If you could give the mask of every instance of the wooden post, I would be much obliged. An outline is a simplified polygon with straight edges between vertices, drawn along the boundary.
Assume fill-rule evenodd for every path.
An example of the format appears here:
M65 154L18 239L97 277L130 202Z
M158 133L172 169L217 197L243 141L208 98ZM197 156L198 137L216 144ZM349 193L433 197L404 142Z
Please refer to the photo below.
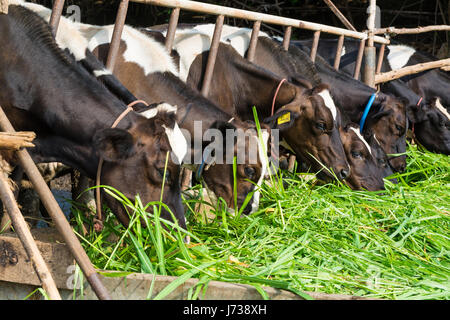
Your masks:
M63 9L65 0L55 0L52 9L52 13L49 22L49 24L52 30L53 35L56 37L56 35L59 24Z
M179 17L180 12L180 8L174 8L171 13L169 24L166 36L165 45L165 47L169 54L172 52L172 48L175 35Z
M18 207L13 194L9 186L4 173L0 167L0 196L3 204L6 208L14 229L18 236L42 284L43 288L51 300L61 300L61 297L55 283L47 266L33 238L26 222Z
M292 32L292 28L293 27L290 26L286 27L283 39L282 45L284 49L284 50L288 51L290 43L291 36Z
M0 0L0 13L3 14L8 14L8 10L9 2L8 0Z
M248 61L252 62L254 61L256 49L261 23L260 21L255 21L257 22L254 22L250 40L249 47L247 53L247 57Z
M354 77L354 79L358 80L360 75L360 71L362 63L363 56L364 52L365 44L366 41L364 40L360 40L359 48L355 65L353 77Z
M383 44L382 44L379 51L378 56L378 60L376 69L375 74L379 74L381 71L382 66L384 57L385 47L387 45Z
M331 10L339 19L349 30L357 31L353 26L339 10L333 3L331 0L324 0L324 1Z
M215 62L220 42L221 34L224 21L224 15L219 15L216 20L214 32L211 45L205 72L203 80L201 92L203 96L207 97L208 95L210 84L212 77L214 69Z
M83 272L91 287L98 297L103 300L111 300L110 296L103 285L90 260L73 231L65 216L39 171L27 150L23 149L16 152L18 160L32 183L41 200L54 222L59 233L63 236L65 241ZM13 133L15 131L12 125L0 105L0 130Z
M344 42L344 36L343 35L339 36L339 37L336 51L334 63L334 67L337 71L339 68L342 52L342 50Z
M125 23L129 0L121 0L116 17L115 24L112 37L110 44L107 58L106 67L109 71L113 72L114 67L117 56L119 49L122 31Z
M313 41L310 53L310 57L313 62L315 62L316 54L317 54L317 50L319 42L320 35L321 31L315 31L314 34Z
M367 46L364 51L365 60L364 77L364 83L371 87L375 87L376 55L376 49L374 46L374 36L373 32L375 25L376 4L376 0L370 0L369 12L368 23L368 39Z

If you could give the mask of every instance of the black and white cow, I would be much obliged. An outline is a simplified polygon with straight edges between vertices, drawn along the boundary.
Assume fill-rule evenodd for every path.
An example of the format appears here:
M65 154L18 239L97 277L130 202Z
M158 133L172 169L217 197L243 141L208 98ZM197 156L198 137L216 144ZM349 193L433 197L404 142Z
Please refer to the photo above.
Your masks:
M226 42L222 42L219 47L218 53L208 96L226 111L238 115L244 119L253 119L252 107L255 106L259 117L271 121L275 128L280 129L281 135L295 151L297 157L312 167L314 172L320 172L319 176L327 180L334 177L345 179L350 173L338 131L335 125L335 107L326 85L318 85L313 88L308 81L300 80L294 84L290 81L281 82L283 78L266 69L247 61L231 46ZM201 88L214 25L199 25L194 27L186 25L180 25L176 31L173 48L179 56L180 66L180 78L193 87L199 89ZM165 32L165 26L147 28L147 30ZM334 176L329 170L324 170L324 166L333 170ZM226 27L223 31L223 38L227 35ZM281 118L290 120L277 120Z
M449 102L450 78L447 73L438 69L434 69L381 84L381 91L393 94L406 100L407 104L407 113L410 124L410 129L414 130L414 136L424 147L431 151L450 155L450 127ZM386 47L381 71L386 72L392 70L397 70L405 66L436 60L435 58L405 45L392 44ZM359 42L347 38L344 43L340 66L341 70L349 74L353 74ZM334 59L337 41L329 39L319 41L318 53L331 64ZM305 46L311 45L311 40L294 42L298 45ZM360 78L364 75L362 69ZM379 45L376 46L379 51Z
M66 48L91 72L111 90L126 101L128 96L132 95L151 103L163 101L177 106L177 120L189 139L191 157L189 163L194 164L193 170L202 177L205 184L217 198L222 197L230 208L241 207L247 197L251 196L250 202L243 212L248 213L256 211L259 203L260 188L267 171L267 167L263 150L269 150L268 140L270 132L263 128L262 143L258 138L254 123L242 121L218 108L210 101L188 86L178 78L178 69L172 58L166 51L158 37L149 37L128 26L124 27L120 49L113 76L109 70L95 64L88 54L92 51L101 61L105 62L114 26L97 26L75 23L62 18L57 36L58 43L62 48ZM201 158L199 163L194 163L193 159L200 152L201 157L205 149L211 142L211 137L206 137L210 129L222 131L225 145L226 130L251 133L245 149L250 149L250 144L258 149L256 159L245 159L243 163L237 163L237 200L234 199L234 187L233 164L217 161L205 166ZM45 7L32 4L25 4L48 21L51 11ZM235 142L230 150L236 154L239 150ZM75 36L79 40L76 48L74 44ZM119 78L119 83L115 82Z
M156 107L152 118L148 118L134 111L128 113L113 130L110 125L126 110L126 105L112 94L91 75L60 49L55 42L49 27L39 16L21 6L10 5L8 15L0 14L0 29L2 33L0 40L0 86L0 103L16 130L27 130L36 132L35 147L28 149L35 162L48 162L57 161L79 170L91 178L95 178L100 157L104 159L103 169L101 173L101 183L114 187L132 200L138 193L143 203L162 199L174 215L182 227L186 226L181 199L179 176L180 168L179 161L184 157L187 147L181 132L176 122L176 114L164 106ZM105 201L125 226L129 223L129 216L122 206L113 198L105 194ZM171 219L172 215L166 210L162 208L162 218ZM166 154L171 155L166 167Z

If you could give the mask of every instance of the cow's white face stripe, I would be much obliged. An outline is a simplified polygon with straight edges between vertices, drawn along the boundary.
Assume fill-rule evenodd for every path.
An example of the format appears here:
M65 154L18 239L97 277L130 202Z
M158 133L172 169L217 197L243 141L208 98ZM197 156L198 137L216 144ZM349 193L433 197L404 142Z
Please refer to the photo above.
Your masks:
M389 53L387 56L388 61L390 66L392 70L397 70L405 66L409 60L410 58L416 51L415 49L408 46L402 45L390 45L389 47L388 45Z
M360 133L358 128L350 127L351 130L355 132L355 133L358 137L365 145L371 155L372 155L371 147L370 146Z
M258 147L258 155L260 159L262 166L261 171L261 175L255 187L256 189L253 195L253 200L251 204L251 214L258 210L259 206L260 196L260 189L261 187L268 168L267 165L267 157L265 151L271 146L268 146L269 137L269 133L267 130L261 130L262 140L264 144L264 148L258 136L253 137L257 139Z
M336 121L337 114L337 110L333 100L328 90L323 90L317 95L320 95L323 99L326 107L331 111L334 121Z
M438 110L447 117L448 120L450 120L450 115L447 111L445 107L443 106L442 105L439 98L436 99L436 103L435 105Z

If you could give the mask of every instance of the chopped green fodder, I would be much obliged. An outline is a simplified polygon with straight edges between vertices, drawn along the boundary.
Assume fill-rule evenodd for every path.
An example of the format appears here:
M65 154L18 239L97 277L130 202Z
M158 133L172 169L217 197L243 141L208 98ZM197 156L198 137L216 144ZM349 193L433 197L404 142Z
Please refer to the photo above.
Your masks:
M282 172L284 185L275 179L262 187L260 209L250 216L234 216L226 211L223 201L218 204L214 213L216 218L212 220L206 219L193 209L201 199L185 198L188 231L180 229L173 223L162 219L158 214L161 203L156 202L143 206L138 196L133 203L111 187L105 190L124 204L131 218L128 229L119 224L111 212L107 215L102 233L93 232L92 221L79 210L74 209L75 228L92 262L100 269L178 276L177 280L156 295L149 291L148 298L163 299L178 286L190 278L199 278L199 284L190 290L188 298L195 299L202 295L209 281L213 280L252 284L264 298L268 298L261 286L268 286L289 290L308 298L303 292L310 291L388 299L450 299L449 229L450 199L449 193L450 165L448 156L435 154L409 146L406 173L395 175L399 184L386 183L386 190L381 192L353 191L344 186L329 184L319 186L314 179L307 181L298 175ZM85 238L81 234L81 222L87 223L91 231ZM186 236L190 236L191 244L183 243ZM144 211L152 207L155 216Z

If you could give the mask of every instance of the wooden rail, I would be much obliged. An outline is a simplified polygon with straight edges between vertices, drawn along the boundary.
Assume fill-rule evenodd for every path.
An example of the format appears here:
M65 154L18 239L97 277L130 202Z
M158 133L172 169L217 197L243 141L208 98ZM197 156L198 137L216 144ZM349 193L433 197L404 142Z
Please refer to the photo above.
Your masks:
M435 61L408 66L400 69L391 71L376 75L375 78L375 83L377 84L381 83L386 82L400 78L404 76L414 74L431 69L440 68L450 66L450 58L446 59Z
M373 32L375 34L388 34L392 35L405 34L417 34L435 31L450 31L450 26L448 25L432 25L434 26L429 26L413 28L401 28L391 27L375 29Z
M363 32L358 32L346 29L324 25L316 23L295 19L283 17L262 13L210 4L195 1L183 0L129 0L132 2L141 3L174 8L178 8L189 11L201 12L202 13L214 15L222 15L235 18L244 19L252 21L260 21L264 23L273 24L288 27L292 27L316 31L321 31L327 33L349 37L357 39L367 39L367 34ZM373 39L378 43L390 43L389 40L378 36Z

